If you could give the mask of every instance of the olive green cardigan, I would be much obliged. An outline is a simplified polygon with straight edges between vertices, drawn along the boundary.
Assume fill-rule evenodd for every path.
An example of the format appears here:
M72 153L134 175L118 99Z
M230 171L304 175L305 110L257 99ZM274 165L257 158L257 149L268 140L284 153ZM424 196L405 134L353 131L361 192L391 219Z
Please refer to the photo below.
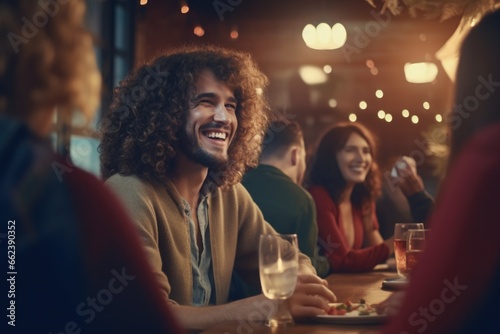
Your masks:
M146 250L146 254L160 283L169 301L175 304L188 305L192 304L192 278L189 223L184 211L180 196L173 184L169 183L165 186L154 185L143 181L135 176L123 176L116 173L105 182L123 201L138 229ZM241 276L251 282L258 282L258 253L259 235L265 233L276 233L272 227L264 221L262 214L245 189L240 183L225 190L218 189L209 196L208 201L209 222L216 300L217 304L227 303L231 277L233 269L237 270ZM315 272L307 256L300 254L300 266L307 266L311 271Z

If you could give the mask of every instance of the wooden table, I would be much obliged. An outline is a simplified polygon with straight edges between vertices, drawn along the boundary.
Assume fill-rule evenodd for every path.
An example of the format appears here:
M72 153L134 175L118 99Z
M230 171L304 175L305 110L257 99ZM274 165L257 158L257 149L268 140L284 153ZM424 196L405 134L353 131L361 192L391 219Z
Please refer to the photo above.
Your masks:
M326 278L330 288L336 295L339 302L350 300L358 303L361 297L368 303L378 303L384 300L390 295L391 291L386 290L382 290L382 281L387 278L398 276L393 270L383 269L381 270L375 270L367 273L347 274L332 274ZM359 333L362 331L375 330L380 329L381 325L343 325L323 324L314 322L298 323L294 326L283 329L272 329L260 324L242 322L236 323L231 323L221 324L201 333L210 334L220 333L227 334L246 334L275 333L306 333L311 334L334 333Z

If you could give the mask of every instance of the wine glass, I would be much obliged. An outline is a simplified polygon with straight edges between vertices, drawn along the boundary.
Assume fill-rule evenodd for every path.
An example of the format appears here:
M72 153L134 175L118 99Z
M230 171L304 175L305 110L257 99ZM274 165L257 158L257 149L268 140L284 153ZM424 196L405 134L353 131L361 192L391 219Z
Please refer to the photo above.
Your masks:
M396 263L397 271L398 275L403 278L407 278L407 261L406 257L407 243L407 231L411 229L424 229L423 223L399 223L395 225L394 238L394 251Z
M407 233L406 253L406 257L407 275L410 275L417 263L418 258L425 248L426 243L426 239L428 239L430 230L428 229L410 229Z
M298 270L298 243L296 234L281 235L277 234L266 234L260 236L259 249L259 269L262 291L267 298L277 301L277 306L269 316L266 325L274 327L286 327L294 324L293 319L288 309L286 301L293 293L296 285Z

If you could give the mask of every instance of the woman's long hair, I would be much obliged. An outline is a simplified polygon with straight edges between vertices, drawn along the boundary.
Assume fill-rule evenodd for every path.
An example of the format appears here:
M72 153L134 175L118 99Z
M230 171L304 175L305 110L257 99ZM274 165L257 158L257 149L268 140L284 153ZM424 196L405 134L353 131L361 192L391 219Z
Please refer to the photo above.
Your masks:
M488 125L500 122L500 45L499 41L500 31L500 10L484 17L477 26L472 29L462 44L459 64L456 77L455 96L453 111L447 119L451 134L450 162L452 163L470 137L478 131Z
M356 207L361 208L365 205L370 204L380 193L380 177L378 165L375 161L376 151L376 145L374 137L368 129L359 123L340 123L329 129L321 138L311 165L309 176L310 185L318 185L324 187L335 202L339 203L340 198L346 187L346 182L339 167L336 157L337 153L341 151L346 144L351 134L356 133L366 140L370 149L372 156L372 162L369 170L364 182L355 185L351 197L352 204Z

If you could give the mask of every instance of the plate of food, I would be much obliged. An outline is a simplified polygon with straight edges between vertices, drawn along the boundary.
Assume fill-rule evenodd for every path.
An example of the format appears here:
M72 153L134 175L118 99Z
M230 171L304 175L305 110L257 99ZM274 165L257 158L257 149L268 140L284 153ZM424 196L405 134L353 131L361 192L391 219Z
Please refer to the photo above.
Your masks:
M325 323L340 324L379 324L385 322L387 316L375 305L366 304L364 300L361 300L360 303L354 303L347 301L344 303L330 303L330 310L327 315L320 315L315 317L315 320Z

